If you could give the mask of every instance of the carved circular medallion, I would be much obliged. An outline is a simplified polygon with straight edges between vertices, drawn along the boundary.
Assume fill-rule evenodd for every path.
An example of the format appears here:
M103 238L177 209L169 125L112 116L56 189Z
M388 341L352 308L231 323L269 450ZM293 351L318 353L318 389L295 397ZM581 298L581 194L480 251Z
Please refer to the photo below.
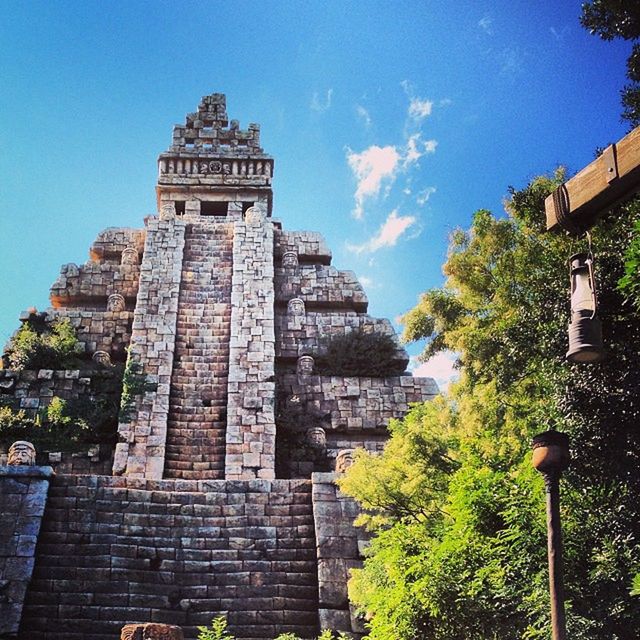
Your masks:
M218 174L222 172L222 163L219 161L213 161L209 162L209 172Z

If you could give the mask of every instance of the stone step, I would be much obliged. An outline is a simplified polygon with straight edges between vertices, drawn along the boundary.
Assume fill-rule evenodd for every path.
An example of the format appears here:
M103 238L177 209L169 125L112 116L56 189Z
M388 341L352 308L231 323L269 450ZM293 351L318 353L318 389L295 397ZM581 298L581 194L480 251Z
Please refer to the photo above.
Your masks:
M218 227L187 224L178 309L176 347L170 391L170 400L165 463L165 477L186 479L209 478L223 478L226 434L226 414L231 308L232 260L233 237L230 226Z

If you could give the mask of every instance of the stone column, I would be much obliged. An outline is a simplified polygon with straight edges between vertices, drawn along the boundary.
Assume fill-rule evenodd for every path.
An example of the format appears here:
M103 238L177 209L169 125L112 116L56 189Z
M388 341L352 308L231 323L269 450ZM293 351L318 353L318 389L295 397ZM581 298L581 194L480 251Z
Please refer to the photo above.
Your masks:
M170 386L174 357L178 304L185 236L186 223L179 219L159 220L153 217L148 223L144 253L140 271L140 284L135 309L127 367L137 366L138 381L147 389L133 398L133 404L127 413L121 410L119 430L120 441L116 447L113 470L114 475L126 475L139 478L162 479L164 466Z
M275 477L275 381L274 280L273 251L274 247L274 233L272 224L256 206L246 212L245 222L234 222L233 267L231 306L231 336L229 362L225 478L232 479L262 478L270 479Z
M26 591L32 576L35 559L35 550L47 499L50 479L53 475L53 468L46 466L0 466L0 513L2 517L0 521L0 637L14 637L18 633Z

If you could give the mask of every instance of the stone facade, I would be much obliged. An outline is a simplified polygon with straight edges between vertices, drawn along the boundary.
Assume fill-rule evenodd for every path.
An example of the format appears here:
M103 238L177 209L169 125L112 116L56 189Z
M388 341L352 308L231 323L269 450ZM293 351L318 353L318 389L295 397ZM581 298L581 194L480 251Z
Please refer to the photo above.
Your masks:
M396 337L391 322L367 315L368 298L353 272L333 268L331 253L320 233L285 230L272 215L273 159L261 149L258 124L244 129L227 117L225 96L212 93L174 131L170 148L158 158L157 215L146 216L144 229L107 229L98 235L85 265L65 265L53 286L47 320L66 318L76 328L90 372L0 372L0 391L31 412L43 407L53 395L72 398L86 394L94 378L125 367L128 400L121 413L111 475L104 470L105 456L94 449L75 455L46 452L59 473L52 485L20 633L22 640L114 639L124 625L136 623L137 634L145 623L180 625L189 640L217 614L227 615L231 632L243 640L271 637L290 631L307 638L328 627L360 634L363 627L349 608L346 589L349 570L360 563L361 535L351 526L357 507L335 490L333 469L359 446L376 453L384 447L389 419L403 417L411 403L428 400L438 392L434 382L405 374L409 356L398 343L386 378L321 376L314 369L314 358L325 355L327 338L359 331ZM132 378L141 384L129 395Z
M27 589L31 581L35 563L36 547L44 513L52 470L50 467L25 466L0 466L0 581L0 637L5 638L16 637L18 633Z

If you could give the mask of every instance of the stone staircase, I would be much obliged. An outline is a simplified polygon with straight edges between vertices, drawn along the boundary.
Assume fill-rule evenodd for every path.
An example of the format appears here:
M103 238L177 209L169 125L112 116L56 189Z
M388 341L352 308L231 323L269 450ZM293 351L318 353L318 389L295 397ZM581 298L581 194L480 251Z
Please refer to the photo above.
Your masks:
M164 477L182 479L224 479L228 363L230 332L233 231L233 223L194 223L187 225L178 310L176 345L171 386Z
M199 625L208 626L215 616L226 616L232 634L240 640L270 640L284 633L293 633L305 639L318 634L318 583L311 482L298 480L204 481L167 480L149 481L121 477L57 475L53 478L36 551L34 572L27 594L18 640L117 640L123 625L135 622L157 622L178 625L183 629L185 640L197 640Z

